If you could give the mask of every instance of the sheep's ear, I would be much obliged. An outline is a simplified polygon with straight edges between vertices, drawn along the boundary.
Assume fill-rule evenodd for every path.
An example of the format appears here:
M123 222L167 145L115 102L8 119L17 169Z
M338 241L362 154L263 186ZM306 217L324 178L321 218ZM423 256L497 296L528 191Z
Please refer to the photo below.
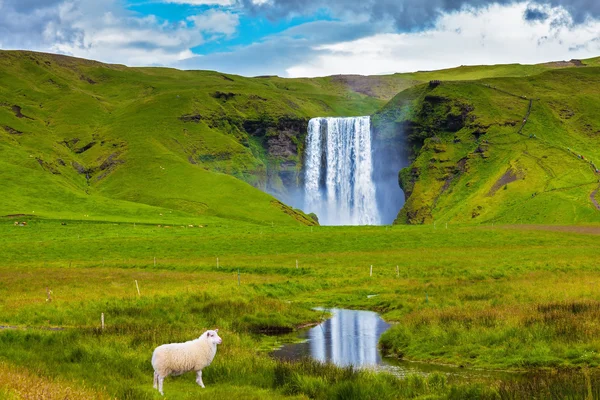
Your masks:
M215 332L218 332L218 329L215 329Z

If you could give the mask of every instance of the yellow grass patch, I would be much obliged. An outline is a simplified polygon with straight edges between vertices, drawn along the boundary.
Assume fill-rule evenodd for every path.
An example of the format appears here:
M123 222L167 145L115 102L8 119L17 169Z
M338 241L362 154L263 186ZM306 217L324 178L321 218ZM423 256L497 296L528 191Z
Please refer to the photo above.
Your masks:
M15 399L26 400L53 400L88 399L93 400L110 399L107 395L84 387L83 385L77 386L63 380L56 380L38 376L34 373L23 368L19 368L0 362L0 395L6 394Z

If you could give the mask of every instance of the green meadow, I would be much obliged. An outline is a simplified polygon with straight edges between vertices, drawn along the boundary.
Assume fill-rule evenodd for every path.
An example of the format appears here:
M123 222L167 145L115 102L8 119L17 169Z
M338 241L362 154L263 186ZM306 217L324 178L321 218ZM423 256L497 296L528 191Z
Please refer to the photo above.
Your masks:
M165 380L165 399L295 398L300 399L513 399L600 398L600 219L598 189L600 59L583 60L584 68L568 62L531 65L465 66L447 70L365 77L339 76L309 79L249 78L210 71L182 71L160 68L130 68L41 53L0 51L0 399L157 399L150 360L153 349L160 344L189 340L217 327L223 340L213 364L204 370L204 391L189 374ZM300 182L307 122L311 117L373 115L374 139L406 150L409 166L398 173L407 201L393 226L361 227L322 227L311 217L264 192ZM378 342L382 352L392 359L465 370L467 377L440 369L430 374L405 376L326 365L308 359L284 363L268 354L303 328L317 324L328 316L316 307L374 310L393 325Z
M600 381L594 368L600 361L600 276L597 261L599 227L456 225L440 226L346 227L291 227L220 222L192 228L182 222L171 225L55 220L27 218L28 226L14 226L14 218L4 218L0 227L2 257L0 299L0 325L12 327L0 330L0 385L15 398L28 392L18 382L31 382L59 398L64 385L96 398L159 398L152 388L151 352L159 344L192 339L208 328L218 328L224 341L213 364L205 370L206 391L199 388L189 374L165 381L166 398L179 399L204 397L283 398L526 398L534 391L577 395L578 390L600 390ZM265 333L294 331L302 326L320 321L324 313L311 310L317 306L375 310L394 325L380 340L384 353L400 359L483 369L498 369L534 373L538 387L522 385L519 380L463 380L443 373L401 379L382 373L339 368L308 361L289 363L272 360L267 353L281 340ZM568 371L588 383L582 389ZM105 330L100 329L100 314L105 313Z

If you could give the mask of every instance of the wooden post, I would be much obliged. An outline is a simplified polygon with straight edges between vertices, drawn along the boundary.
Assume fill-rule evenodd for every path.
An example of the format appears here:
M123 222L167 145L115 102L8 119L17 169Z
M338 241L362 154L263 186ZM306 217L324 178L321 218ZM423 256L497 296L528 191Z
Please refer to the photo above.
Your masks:
M51 294L52 293L50 289L49 288L48 286L46 289L47 294L47 298L46 300L47 302L51 302L52 301Z
M396 269L397 276L399 279L399 267L397 264Z
M105 329L104 314L105 313L101 313L101 329L103 330Z
M370 275L372 278L373 267L371 264L370 269Z
M141 295L139 287L138 282L139 281L135 280L136 287L138 295L138 296L142 296Z

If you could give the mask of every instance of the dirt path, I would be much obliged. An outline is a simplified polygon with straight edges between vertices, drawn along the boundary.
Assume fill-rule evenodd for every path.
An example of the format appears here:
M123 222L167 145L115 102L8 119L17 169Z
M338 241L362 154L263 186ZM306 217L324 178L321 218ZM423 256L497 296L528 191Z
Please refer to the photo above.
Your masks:
M590 195L590 199L596 208L596 209L600 211L600 205L598 201L596 200L596 196L598 192L600 189L600 187L597 188L597 189L593 191Z
M528 109L522 124L518 132L518 134L522 135L522 131L527 123L532 109L533 100L530 99L529 102Z

